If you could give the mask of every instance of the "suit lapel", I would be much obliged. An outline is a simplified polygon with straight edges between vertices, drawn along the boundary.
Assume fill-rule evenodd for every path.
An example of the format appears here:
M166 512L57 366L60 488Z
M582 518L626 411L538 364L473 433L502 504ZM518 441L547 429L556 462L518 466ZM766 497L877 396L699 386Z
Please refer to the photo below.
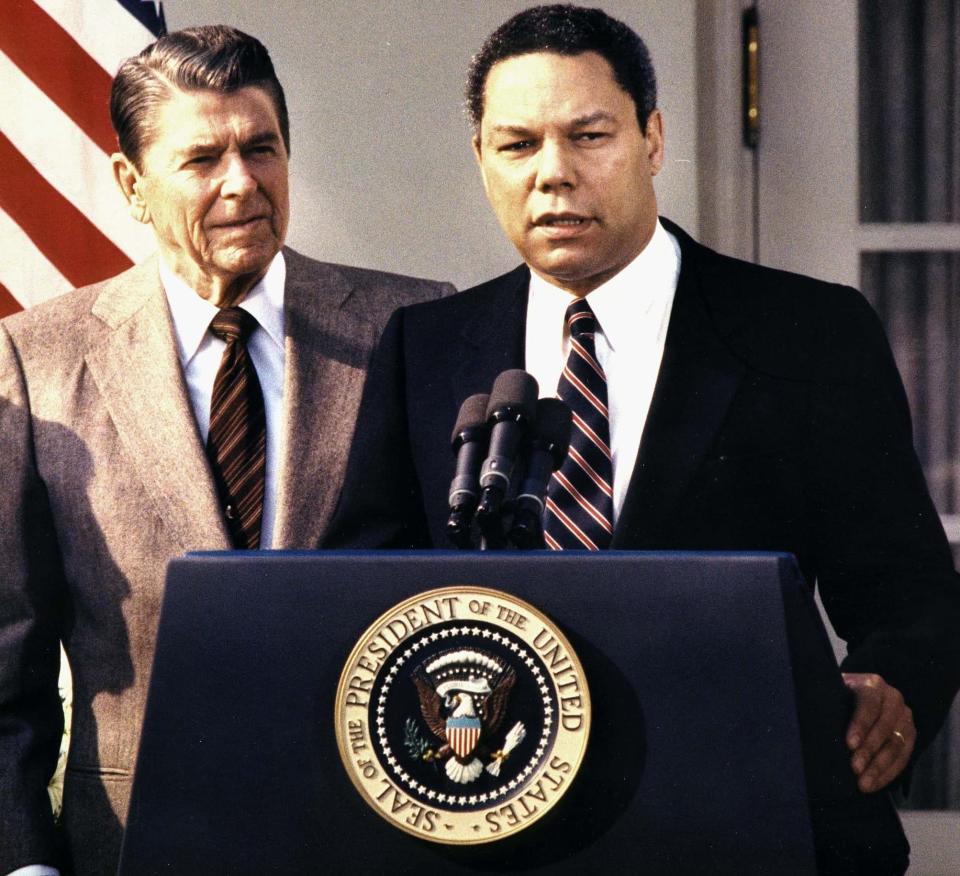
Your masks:
M720 336L713 314L708 307L705 291L708 287L703 276L703 262L714 256L672 225L668 228L681 242L681 271L667 335L663 359L637 460L612 542L614 548L654 547L661 543L669 517L693 477L721 424L744 373L743 365L732 355Z
M310 262L309 266L299 255L286 249L287 277L285 292L285 366L280 464L274 546L283 549L317 547L334 511L344 474L368 357L376 331L358 309L350 281L333 265Z
M476 318L461 322L459 344L451 345L451 361L447 369L450 376L450 389L457 405L472 393L489 392L495 378L504 370L524 367L524 353L529 272L524 264L517 269L474 290L479 304Z
M612 548L655 547L670 515L711 445L742 379L745 369L724 344L724 337L735 330L741 316L726 313L720 327L707 301L711 281L722 294L723 280L707 277L714 254L697 244L681 230L667 221L663 222L681 243L681 270L659 376L636 463L612 542ZM457 405L472 392L487 392L496 376L504 369L524 366L525 330L529 271L523 266L475 291L481 304L474 319L462 322L460 342L469 349L457 351L449 363L450 391Z
M139 475L158 512L183 549L224 549L230 546L181 370L173 328L154 258L122 275L106 287L95 303L92 312L112 329L103 342L88 352L86 362L123 444L128 448Z

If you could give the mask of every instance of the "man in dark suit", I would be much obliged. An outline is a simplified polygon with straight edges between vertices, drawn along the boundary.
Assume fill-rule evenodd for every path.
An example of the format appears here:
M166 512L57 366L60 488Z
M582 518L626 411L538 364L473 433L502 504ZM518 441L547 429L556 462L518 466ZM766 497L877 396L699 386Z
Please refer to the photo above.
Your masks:
M587 487L568 489L577 504L613 533L596 536L575 523L552 483L544 522L548 535L559 516L585 548L775 550L793 552L812 587L816 582L835 628L849 646L843 675L857 702L846 736L852 770L863 793L887 787L937 731L960 682L960 591L944 535L914 454L906 398L880 325L858 292L723 257L700 245L657 213L653 180L663 161L664 136L649 53L637 35L600 11L563 6L527 9L495 31L473 61L468 87L476 156L490 203L525 264L510 273L448 299L404 308L392 317L370 370L342 502L327 542L332 546L446 547L447 496L454 462L447 439L461 402L472 393L487 392L498 372L523 366L538 378L543 396L571 381L572 348L602 382L607 473L594 478L602 494L592 499ZM587 302L592 322L587 352L563 312L573 302Z
M137 753L167 561L188 551L237 547L314 548L322 537L338 498L369 354L392 308L446 292L442 284L314 261L283 246L287 228L289 124L282 90L264 45L232 28L213 26L171 33L123 64L114 83L111 112L120 147L113 168L134 219L152 226L160 254L118 276L15 315L0 324L0 457L5 465L0 510L0 872L104 874L115 871ZM73 672L74 706L60 830L56 832L47 792L64 725L56 683L62 641ZM240 339L213 329L229 313L248 328ZM217 405L218 386L232 387Z

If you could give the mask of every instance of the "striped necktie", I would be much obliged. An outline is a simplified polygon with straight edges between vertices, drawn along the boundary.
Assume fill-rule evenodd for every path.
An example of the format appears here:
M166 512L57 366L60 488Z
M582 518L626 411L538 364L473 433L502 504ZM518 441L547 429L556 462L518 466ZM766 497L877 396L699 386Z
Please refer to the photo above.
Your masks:
M597 325L595 317L585 298L573 302L566 311L566 322L570 336L570 348L566 364L559 381L557 395L570 406L573 414L573 425L568 453L559 470L553 473L548 489L545 516L544 535L547 546L553 550L576 549L600 550L609 547L612 535L612 462L610 446L606 377L596 357L594 337Z
M266 430L263 394L245 343L258 324L253 316L241 308L231 307L220 310L211 323L210 332L227 343L215 380L212 394L207 449L221 504L234 547L242 549L259 548L264 494Z

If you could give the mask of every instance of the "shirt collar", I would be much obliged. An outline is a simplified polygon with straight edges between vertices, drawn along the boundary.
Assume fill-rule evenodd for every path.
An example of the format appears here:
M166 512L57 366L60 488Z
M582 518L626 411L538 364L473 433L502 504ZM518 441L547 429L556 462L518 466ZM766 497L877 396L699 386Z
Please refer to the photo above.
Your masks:
M611 349L627 351L636 340L635 327L644 317L675 293L680 271L680 250L678 241L658 221L650 241L634 259L614 276L588 294L587 299ZM530 292L556 300L562 299L564 310L574 298L570 293L551 284L531 271Z
M211 321L218 311L217 307L194 292L161 258L159 269L160 279L167 297L176 337L181 364L185 367L196 354L207 333ZM282 352L284 339L284 296L286 269L282 252L278 252L272 261L265 275L247 294L239 305L257 319L259 324Z

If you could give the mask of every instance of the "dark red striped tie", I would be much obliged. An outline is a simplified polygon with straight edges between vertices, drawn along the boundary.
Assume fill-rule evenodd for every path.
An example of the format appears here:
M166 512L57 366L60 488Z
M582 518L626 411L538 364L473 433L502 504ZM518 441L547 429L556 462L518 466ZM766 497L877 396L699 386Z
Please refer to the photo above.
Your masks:
M247 350L246 341L258 324L254 317L241 308L231 307L220 310L211 323L210 332L227 343L212 392L207 452L234 547L242 549L257 549L260 543L264 488L266 429L263 396L256 372Z
M586 299L581 298L572 303L565 313L570 335L570 351L558 385L558 397L569 405L573 414L573 425L568 453L559 470L553 473L548 489L544 524L546 545L554 550L575 549L599 550L609 547L612 535L613 506L612 501L612 461L610 445L606 379L595 353L596 320Z

